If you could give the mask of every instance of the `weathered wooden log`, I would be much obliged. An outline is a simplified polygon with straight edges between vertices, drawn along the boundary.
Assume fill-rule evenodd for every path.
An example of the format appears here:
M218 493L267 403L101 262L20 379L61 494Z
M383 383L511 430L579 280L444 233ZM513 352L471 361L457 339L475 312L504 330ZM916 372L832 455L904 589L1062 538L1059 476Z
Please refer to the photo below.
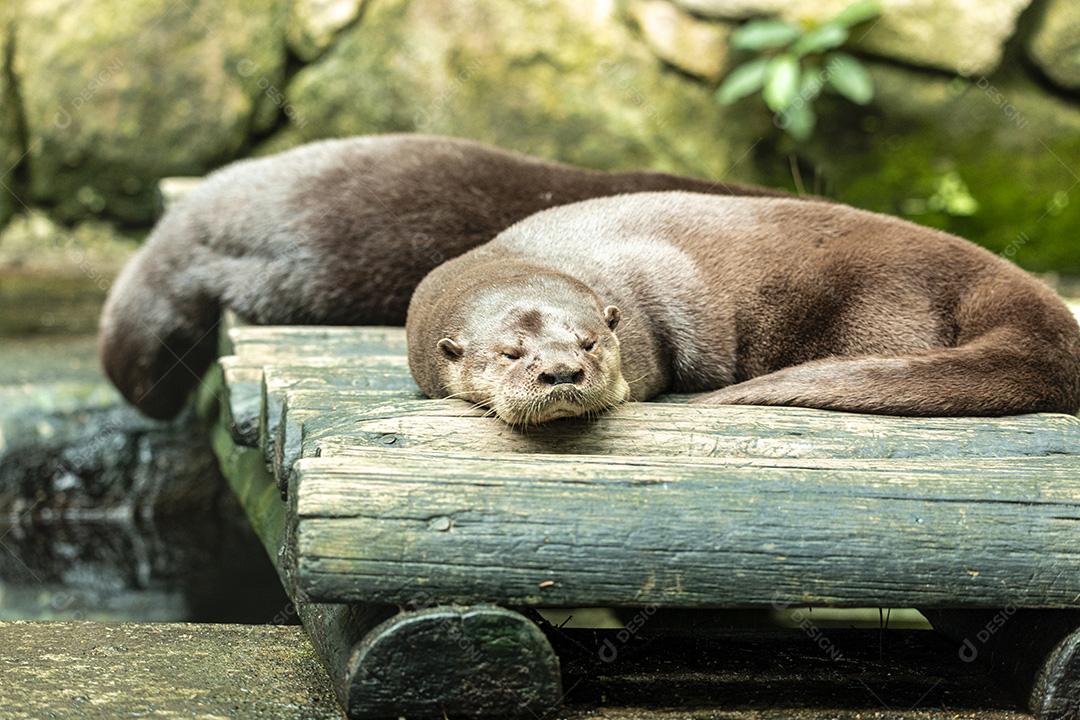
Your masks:
M223 412L222 421L234 442L247 447L258 447L261 415L263 372L262 368L243 364L234 356L221 358L219 362L224 379L221 389Z
M224 393L231 415L229 421L235 442L250 446L259 446L260 419L265 418L263 379L264 369L276 364L286 371L290 364L299 365L298 382L302 384L312 376L321 376L314 368L326 368L325 377L344 380L342 387L350 387L350 382L363 386L366 376L380 372L379 365L391 365L386 373L397 379L397 385L415 388L404 361L405 337L403 328L307 326L249 326L231 313L224 313L220 333L221 366L226 370ZM275 427L280 414L281 398L275 397L270 415ZM328 369L340 365L343 371ZM358 372L357 364L366 372Z
M1063 415L1034 415L1005 418L904 418L862 415L805 409L744 406L709 406L668 403L630 403L591 420L569 419L522 431L511 428L481 409L457 400L416 400L366 393L351 398L335 393L294 389L285 393L287 407L276 427L274 474L283 488L295 461L321 453L349 457L372 447L455 451L578 454L609 454L711 457L899 458L1042 456L1080 453L1080 419Z
M333 358L345 358L369 355L404 355L406 349L405 328L393 327L289 326L240 326L233 320L230 336L233 345L229 349L230 354L271 359L280 359L286 355L296 358L314 357Z
M1080 609L1049 610L1041 609L1022 609L1011 604L996 610L963 610L947 609L923 611L934 627L954 640L958 657L965 662L976 663L1011 687L1025 703L1037 720L1075 720L1080 717Z
M301 620L328 673L342 707L354 718L441 717L445 714L495 717L538 716L560 704L562 695L558 660L546 638L533 622L515 612L490 605L451 607L437 604L437 599L421 592L396 605L374 603L344 604L313 603L294 591L292 527L277 488L267 470L259 450L235 444L229 429L229 409L219 408L222 419L214 430L213 443L225 474L276 568ZM203 393L203 414L210 416L221 396L215 388L225 376L220 368ZM436 606L401 612L398 607L432 604Z
M284 439L280 428L285 412L288 396L293 393L315 394L323 398L338 398L338 402L361 403L416 400L422 397L401 358L386 359L381 357L370 357L347 364L337 364L324 368L313 365L288 367L276 364L264 370L260 422L260 436L267 462L273 464L276 455L280 465L279 439ZM284 489L287 478L281 475L278 482Z
M289 407L308 412L303 426L309 439L319 438L318 445L329 454L357 454L372 446L440 451L687 456L704 457L874 458L889 459L1042 456L1080 452L1080 419L1063 415L1033 415L1002 418L905 418L861 415L794 408L691 405L667 403L631 403L591 420L567 419L524 431L513 429L481 410L456 401L402 401L392 406L382 402L335 412L310 407L312 397L290 393Z
M495 455L373 451L357 458L306 458L296 465L296 577L303 592L320 601L400 602L420 587L449 603L493 602L506 605L719 607L785 604L920 607L1023 605L1039 607L1072 607L1080 593L1080 463L1073 457L938 460L930 461L711 459L706 460L603 456Z

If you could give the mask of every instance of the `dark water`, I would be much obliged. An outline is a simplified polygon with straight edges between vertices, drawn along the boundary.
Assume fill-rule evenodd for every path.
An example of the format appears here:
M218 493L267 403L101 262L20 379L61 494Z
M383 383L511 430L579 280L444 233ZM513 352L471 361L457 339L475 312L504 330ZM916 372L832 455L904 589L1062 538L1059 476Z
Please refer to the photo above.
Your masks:
M175 516L152 520L121 517L83 521L31 519L15 525L0 525L0 619L85 620L115 621L277 623L295 622L291 609L268 558L237 508L226 506L189 517Z
M290 621L288 604L274 570L220 474L204 427L191 415L167 424L144 419L125 404L99 373L93 335L12 338L0 336L0 620L25 619L257 623Z

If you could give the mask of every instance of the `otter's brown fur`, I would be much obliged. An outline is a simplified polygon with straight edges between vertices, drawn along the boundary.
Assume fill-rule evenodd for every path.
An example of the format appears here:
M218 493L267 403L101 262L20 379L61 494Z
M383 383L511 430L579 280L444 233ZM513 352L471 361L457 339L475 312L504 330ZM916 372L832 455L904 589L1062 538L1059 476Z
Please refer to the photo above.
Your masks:
M778 191L648 172L605 173L552 163L463 140L418 135L391 135L316 142L272 157L237 162L216 173L163 217L146 243L112 287L101 321L100 353L105 372L128 400L149 416L165 418L175 415L215 355L217 322L223 309L231 309L250 322L285 324L403 324L410 294L425 274L439 264L493 238L500 231L538 210L593 197L643 190L682 189L732 195L785 195Z
M1080 329L1067 307L1050 289L1007 261L960 238L890 217L830 204L779 199L725 198L675 192L635 194L592 200L541 212L507 229L493 241L439 267L421 283L412 300L408 321L409 359L414 376L425 393L438 398L452 390L477 402L484 400L468 387L473 378L461 370L461 360L490 353L489 330L541 349L523 360L544 366L545 318L556 315L594 324L601 307L621 307L622 321L615 333L631 400L645 400L665 391L710 392L698 401L739 404L783 405L899 415L999 415L1040 411L1076 413L1080 402ZM531 319L535 333L502 317L536 309L541 317ZM436 351L442 337L449 337L464 350L460 358ZM502 298L502 311L495 312L492 300ZM535 384L530 392L538 397L545 389ZM529 380L513 375L515 385Z

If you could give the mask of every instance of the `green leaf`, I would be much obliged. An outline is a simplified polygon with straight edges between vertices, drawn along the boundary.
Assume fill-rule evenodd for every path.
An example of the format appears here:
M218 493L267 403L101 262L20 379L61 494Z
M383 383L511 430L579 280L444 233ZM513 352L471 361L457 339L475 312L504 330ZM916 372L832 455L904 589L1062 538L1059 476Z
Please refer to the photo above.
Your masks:
M856 104L866 104L873 98L874 92L873 83L869 74L862 64L850 54L836 52L830 55L826 65L828 82L838 93Z
M820 67L816 64L810 63L802 69L799 91L799 97L805 101L810 102L819 96L825 84L825 77Z
M787 45L798 38L801 34L801 29L782 20L774 19L763 19L749 21L736 30L731 37L731 45L737 49L750 50L761 50L779 48Z
M728 74L716 93L717 100L722 104L728 105L761 89L764 84L765 72L769 62L769 58L760 58L741 65Z
M821 52L842 46L848 38L849 34L847 28L840 25L830 23L821 26L807 33L792 45L791 51L798 56Z
M878 0L857 0L828 21L828 23L840 25L849 28L871 19L878 17L882 11Z
M799 102L792 105L781 113L780 120L781 127L794 139L801 142L807 140L812 134L816 121L816 115L808 102Z
M798 60L792 55L784 53L776 56L771 59L766 69L763 97L769 108L775 112L779 112L787 108L796 97L799 89L800 69Z

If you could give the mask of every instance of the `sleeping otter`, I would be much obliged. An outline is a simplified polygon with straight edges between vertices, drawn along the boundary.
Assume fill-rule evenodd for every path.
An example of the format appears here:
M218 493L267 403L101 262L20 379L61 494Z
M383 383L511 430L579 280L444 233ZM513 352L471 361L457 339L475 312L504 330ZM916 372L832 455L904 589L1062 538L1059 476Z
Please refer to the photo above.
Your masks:
M421 389L431 397L453 396L488 406L502 419L516 426L597 412L626 400L645 400L665 391L706 392L697 402L794 406L898 415L999 415L1032 412L1075 413L1080 405L1080 330L1070 311L1050 289L1007 261L960 238L894 218L837 205L778 198L740 198L665 191L595 199L544 211L515 224L489 243L435 269L412 296L407 324L410 368Z
M599 172L543 161L464 140L419 135L389 135L317 142L270 157L239 162L216 172L161 219L143 248L126 267L111 290L101 318L100 355L107 375L130 402L152 418L175 416L215 356L217 323L223 309L231 309L249 322L273 324L403 324L410 294L425 274L440 263L493 238L501 230L539 210L584 199L641 190L680 189L731 195L782 196L783 192L649 172Z

